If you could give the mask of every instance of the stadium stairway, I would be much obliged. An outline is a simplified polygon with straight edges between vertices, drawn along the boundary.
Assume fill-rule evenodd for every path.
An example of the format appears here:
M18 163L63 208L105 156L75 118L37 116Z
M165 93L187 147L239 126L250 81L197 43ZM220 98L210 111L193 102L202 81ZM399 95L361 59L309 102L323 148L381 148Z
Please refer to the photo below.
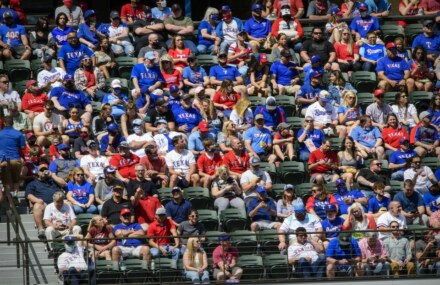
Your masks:
M29 284L58 284L54 268L53 259L49 259L45 243L38 241L35 225L32 214L27 214L27 207L17 207L25 232L20 229L20 235L21 239L25 239L26 235L33 242L29 243ZM26 284L23 264L24 262L24 255L21 246L19 252L20 268L17 268L17 250L14 242L7 246L7 227L5 211L5 204L3 203L0 207L0 284L11 285L21 285ZM11 240L16 240L16 235L11 223ZM24 202L21 197L20 202Z

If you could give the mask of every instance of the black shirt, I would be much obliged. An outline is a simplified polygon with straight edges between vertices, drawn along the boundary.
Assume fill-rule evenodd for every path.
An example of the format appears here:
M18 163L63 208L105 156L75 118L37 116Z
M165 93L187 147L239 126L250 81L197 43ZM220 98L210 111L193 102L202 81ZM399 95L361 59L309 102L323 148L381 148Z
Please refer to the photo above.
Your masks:
M163 119L167 121L168 122L175 122L175 120L173 112L169 109L165 112L164 113L160 113L157 109L158 108L152 108L154 109L149 109L145 118L145 120L147 123L151 123L152 126L154 126L155 122L161 119Z
M151 21L140 20L136 20L133 25L133 31L135 42L139 41L140 39L145 37L147 40L147 44L148 42L148 37L151 33L140 35L136 34L136 29L150 26L157 24L163 23L163 21L159 19L151 19ZM162 32L159 32L160 38L159 40L163 40L162 34L161 36L160 33Z
M379 182L381 182L388 186L390 185L390 179L385 175L380 174L376 174L369 169L365 169L365 168L360 170L358 177L361 176L372 183ZM372 187L359 183L361 187L361 189L373 191Z
M62 190L55 182L52 178L48 178L47 180L43 180L37 179L34 180L28 184L25 191L25 195L26 197L30 194L34 195L37 198L41 199L47 204L49 204L53 202L53 194L58 191Z
M127 194L128 198L132 197L135 193L137 188L140 186L144 191L147 196L152 196L156 194L159 195L158 191L156 189L156 185L152 182L148 180L138 181L140 180L134 179L130 179L128 185L127 190Z
M120 224L121 222L120 217L120 213L123 208L129 208L131 211L133 217L135 213L135 212L131 204L128 200L123 199L122 198L120 203L116 203L113 198L104 202L101 212L101 216L107 218L112 225Z
M325 65L328 61L330 57L330 53L335 51L333 45L329 42L325 40L323 40L320 42L312 41L314 40L310 39L304 42L302 46L301 51L306 51L309 57L311 57L315 55L319 55L321 59L321 65Z
M74 145L73 149L74 153L78 152L79 151L81 155L85 155L89 154L88 147L86 146L86 142L87 140L88 142L89 138L85 141L81 138L76 138L74 141Z

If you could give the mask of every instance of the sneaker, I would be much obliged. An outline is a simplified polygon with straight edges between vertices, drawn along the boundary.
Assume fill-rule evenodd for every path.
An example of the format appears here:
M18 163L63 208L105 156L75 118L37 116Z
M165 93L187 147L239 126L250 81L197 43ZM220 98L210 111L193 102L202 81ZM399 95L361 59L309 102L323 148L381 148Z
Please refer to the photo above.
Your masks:
M39 231L38 229L38 237L41 241L42 240L46 238L45 234L45 230L44 229L40 229Z

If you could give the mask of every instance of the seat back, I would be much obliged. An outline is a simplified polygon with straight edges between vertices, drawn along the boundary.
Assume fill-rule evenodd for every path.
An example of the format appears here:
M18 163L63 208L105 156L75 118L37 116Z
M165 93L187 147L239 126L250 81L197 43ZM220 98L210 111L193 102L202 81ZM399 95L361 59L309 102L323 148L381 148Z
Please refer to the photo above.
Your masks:
M204 226L207 231L217 230L218 228L218 221L217 212L213 210L201 209L202 210L198 210L199 220Z
M29 80L31 76L31 69L30 60L12 59L4 62L4 68L8 73L10 82L16 82L20 81Z
M238 257L237 265L238 263L243 270L242 280L257 280L263 277L264 273L264 269L262 257L261 256L251 255L242 255Z
M267 274L265 275L269 278L274 279L288 279L292 271L289 265L288 264L288 260L287 255L275 254L271 254L269 255L264 256L263 261L264 266L266 269Z
M191 202L193 208L196 209L208 209L210 206L210 193L208 189L207 188L199 187L190 187L184 189L184 198Z

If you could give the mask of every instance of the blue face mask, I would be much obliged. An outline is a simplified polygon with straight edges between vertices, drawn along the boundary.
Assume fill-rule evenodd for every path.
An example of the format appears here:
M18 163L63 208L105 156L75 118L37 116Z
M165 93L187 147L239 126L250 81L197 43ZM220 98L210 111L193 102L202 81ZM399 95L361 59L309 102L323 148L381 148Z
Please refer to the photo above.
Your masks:
M66 251L71 252L73 252L74 251L76 246L74 245L66 245L65 247Z
M114 90L113 88L113 93L117 95L119 95L121 93L121 89L117 88L115 88Z
M220 21L220 19L218 15L214 14L212 16L211 14L211 19L214 23L218 24Z
M339 187L341 188L338 188L338 192L341 194L343 194L347 193L347 188L343 187Z

